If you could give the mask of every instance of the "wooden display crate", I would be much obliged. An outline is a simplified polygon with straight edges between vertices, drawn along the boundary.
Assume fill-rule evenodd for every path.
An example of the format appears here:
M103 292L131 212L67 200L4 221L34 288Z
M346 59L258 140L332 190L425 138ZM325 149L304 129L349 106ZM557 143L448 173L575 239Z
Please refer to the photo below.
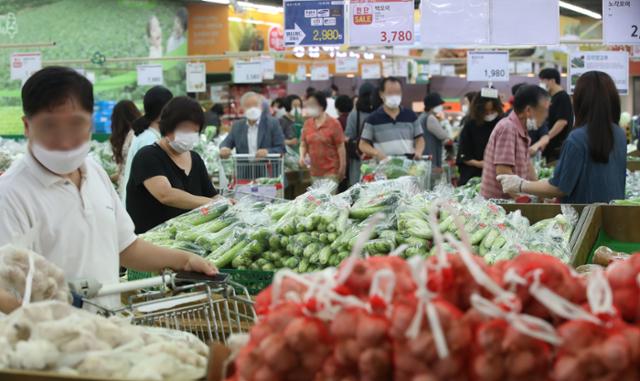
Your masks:
M585 214L586 218L585 224L577 238L576 247L576 255L574 259L573 265L576 266L589 263L591 255L601 233L602 232L612 239L632 246L637 244L640 249L640 206L623 206L600 204L589 206Z

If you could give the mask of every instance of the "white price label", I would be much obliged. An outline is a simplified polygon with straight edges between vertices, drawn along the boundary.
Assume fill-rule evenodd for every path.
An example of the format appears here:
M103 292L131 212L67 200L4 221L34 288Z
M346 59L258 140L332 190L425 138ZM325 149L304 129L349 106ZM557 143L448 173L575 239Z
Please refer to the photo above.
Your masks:
M365 79L377 79L381 78L381 69L379 64L375 63L370 63L372 64L362 64L361 66L362 74L362 78Z
M438 63L433 63L428 65L428 74L431 76L440 76L442 73L442 65Z
M297 66L296 75L296 79L300 81L306 80L307 70L306 65L302 64Z
M614 45L618 44L633 45L640 45L640 0L603 0L603 33L604 43Z
M455 65L443 65L441 69L441 75L444 76L456 76L456 74Z
M146 65L137 65L137 82L138 86L152 86L161 85L164 83L163 76L163 69L162 65L158 64L150 64Z
M357 73L358 69L358 58L354 57L337 57L335 63L336 73Z
M311 72L311 80L318 81L330 80L329 79L330 77L328 65L312 65Z
M533 66L532 62L516 62L516 66L515 70L517 74L528 74L532 73L533 67Z
M236 61L234 64L234 83L261 83L263 79L263 69L262 62L248 62Z
M42 68L42 62L41 53L37 52L32 53L15 53L10 56L10 80L20 80L25 81L34 73Z
M510 64L509 63L509 53L506 51L474 52L469 51L467 57L467 81L500 82L505 82L509 81Z
M218 85L214 85L210 86L210 98L212 102L217 103L223 103L228 101L228 91L226 86Z
M408 61L403 59L399 60L395 60L393 64L393 75L397 77L408 77Z
M350 31L350 45L408 45L413 44L415 36L414 29L414 0L394 0L390 1L378 0L351 0L350 5L349 23Z
M205 63L187 63L186 68L186 72L187 92L194 92L194 93L206 91L206 67Z
M263 73L263 79L266 80L273 80L275 77L275 59L272 57L262 57L261 56L260 61L262 63Z
M629 93L629 56L627 52L619 51L620 52L608 51L593 51L591 52L574 52L569 55L569 59L568 68L569 66L568 76L569 92L572 93L579 78L583 73L590 71L601 71L607 73L613 80L620 94L625 95Z

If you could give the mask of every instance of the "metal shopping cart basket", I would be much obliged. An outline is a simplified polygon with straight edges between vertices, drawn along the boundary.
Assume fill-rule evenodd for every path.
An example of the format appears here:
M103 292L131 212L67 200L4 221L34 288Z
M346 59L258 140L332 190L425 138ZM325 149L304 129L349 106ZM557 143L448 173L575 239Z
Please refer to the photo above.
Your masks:
M415 177L418 183L423 189L427 190L432 187L432 163L431 156L423 156L421 160L417 160L409 159L404 156L392 156L380 162L375 160L364 161L361 168L361 182L365 183L383 180L390 180L405 176Z
M162 275L151 278L112 285L103 285L91 280L82 280L70 283L70 288L77 295L81 296L83 303L103 316L119 316L131 319L131 324L172 329L192 333L205 342L218 341L226 344L230 334L247 333L257 318L253 303L246 288L229 280L228 274L219 274L214 277L209 277L201 274L181 272L177 273L167 272ZM106 308L91 300L96 297L122 295L123 305L117 309Z
M284 166L284 156L277 154L270 154L263 158L258 158L253 155L243 154L237 154L233 156L233 175L229 183L226 188L227 193L239 195L250 195L259 200L264 201L268 201L284 198L285 177Z

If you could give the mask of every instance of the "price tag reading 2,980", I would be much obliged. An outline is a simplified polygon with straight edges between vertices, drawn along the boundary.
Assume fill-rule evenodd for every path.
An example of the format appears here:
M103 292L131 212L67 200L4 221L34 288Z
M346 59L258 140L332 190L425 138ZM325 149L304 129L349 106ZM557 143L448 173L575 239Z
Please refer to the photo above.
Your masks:
M349 40L351 45L400 45L413 44L414 40L414 0L351 0L349 17L350 35Z
M467 81L498 82L504 82L509 81L509 55L508 51L475 52L469 51L467 58Z

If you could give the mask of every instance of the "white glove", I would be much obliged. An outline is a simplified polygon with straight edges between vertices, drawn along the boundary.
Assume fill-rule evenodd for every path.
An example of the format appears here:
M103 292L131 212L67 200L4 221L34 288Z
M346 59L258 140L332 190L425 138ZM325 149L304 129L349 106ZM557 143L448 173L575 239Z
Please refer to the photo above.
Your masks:
M498 175L497 180L501 183L504 193L509 194L517 194L522 193L522 186L525 180L516 175Z

